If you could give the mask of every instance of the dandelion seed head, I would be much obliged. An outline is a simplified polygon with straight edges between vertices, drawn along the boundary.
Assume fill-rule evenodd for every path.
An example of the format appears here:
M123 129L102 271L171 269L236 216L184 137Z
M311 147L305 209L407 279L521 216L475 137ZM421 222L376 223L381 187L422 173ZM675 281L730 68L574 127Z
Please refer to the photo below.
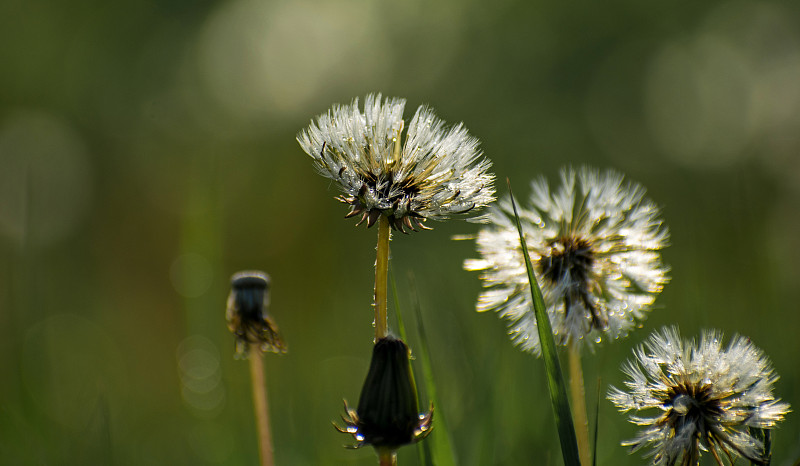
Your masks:
M677 328L671 327L654 333L646 343L634 350L634 358L625 363L622 371L630 378L624 382L626 391L611 387L607 397L622 412L635 412L629 415L630 422L643 427L636 437L621 443L633 452L649 446L652 450L645 456L652 458L653 465L697 464L702 452L709 451L717 458L743 457L752 462L762 464L769 458L763 442L752 435L748 428L771 429L789 412L789 405L773 397L773 385L777 378L767 357L746 338L735 336L725 348L722 344L722 335L715 331L704 331L699 342L681 340Z
M645 195L645 190L638 184L625 181L621 174L610 170L603 172L583 166L579 171L568 168L561 171L561 184L554 190L543 177L532 182L529 206L518 206L521 224L557 343L564 345L573 342L590 347L603 341L624 337L643 320L668 279L668 268L661 261L660 249L666 246L669 234L659 217L659 210ZM488 215L490 223L479 232L476 242L481 258L465 260L464 269L480 272L484 287L477 304L477 311L493 310L509 321L509 332L513 341L526 350L538 355L541 351L525 264L510 200L506 198L490 208Z
M444 220L456 217L464 217L481 220L474 214L494 200L494 176L487 171L491 165L479 149L479 143L461 123L449 128L427 107L419 107L406 128L403 118L405 100L397 98L382 99L381 94L366 96L363 113L356 98L350 105L335 105L298 134L297 139L301 147L313 160L318 173L336 182L343 194L336 199L351 206L347 217L360 216L359 224L365 222L371 227L381 215L387 216L393 229L401 231L423 229L425 220Z

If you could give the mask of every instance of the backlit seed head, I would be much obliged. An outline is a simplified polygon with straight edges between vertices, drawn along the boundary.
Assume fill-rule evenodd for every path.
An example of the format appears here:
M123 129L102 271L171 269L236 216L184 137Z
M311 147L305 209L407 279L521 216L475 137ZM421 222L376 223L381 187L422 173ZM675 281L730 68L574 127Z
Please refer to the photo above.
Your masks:
M646 456L651 458L654 465L698 465L702 452L710 452L717 464L732 464L737 456L757 464L768 464L770 451L762 436L752 434L774 428L789 411L789 406L773 396L773 385L778 378L766 356L745 337L735 336L726 347L722 347L722 335L715 331L704 331L699 343L681 340L678 330L673 327L654 333L647 342L634 351L634 357L622 369L631 378L625 383L627 391L611 387L607 397L623 412L635 411L629 417L632 423L644 427L636 437L621 443L633 452L648 446L652 449Z
M402 232L424 229L426 220L443 220L455 217L469 217L494 200L494 176L487 172L491 164L478 149L479 141L470 135L461 123L449 129L426 107L418 108L407 128L403 119L405 100L396 98L381 99L381 94L366 96L363 113L356 98L350 105L335 105L326 113L321 115L299 134L297 139L301 147L314 161L315 167L320 174L336 182L343 193L337 199L351 207L346 217L359 217L358 225L365 223L369 228L383 215L387 217L392 228Z
M562 169L560 187L552 192L547 181L541 178L533 182L529 205L519 208L520 221L557 343L564 345L576 343L590 347L606 338L622 338L641 321L668 280L668 268L662 262L659 250L666 246L669 234L659 217L659 209L644 196L644 188L635 183L625 182L622 175L611 170L604 172L585 167L578 170ZM464 269L481 272L484 289L477 302L477 311L495 310L509 322L509 332L513 341L526 350L538 355L541 351L525 264L510 201L508 197L489 209L490 223L477 235L477 248L481 258L465 260Z

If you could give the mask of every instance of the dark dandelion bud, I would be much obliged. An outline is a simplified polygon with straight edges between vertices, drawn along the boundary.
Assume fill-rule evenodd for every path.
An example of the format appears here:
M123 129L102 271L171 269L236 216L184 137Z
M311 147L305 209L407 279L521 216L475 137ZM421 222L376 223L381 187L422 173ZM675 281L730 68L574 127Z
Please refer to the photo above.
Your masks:
M231 280L231 291L228 298L226 316L229 330L236 336L236 351L238 357L246 357L251 344L257 345L262 352L268 352L285 353L287 348L279 333L278 327L274 321L267 313L269 302L269 288L270 282L268 274L258 271L244 271L234 274Z
M410 366L410 351L403 341L390 336L379 340L375 344L369 370L361 392L357 410L352 410L345 404L346 415L342 417L346 424L345 428L336 428L341 432L352 434L357 442L355 449L369 444L379 450L395 451L402 446L422 439L428 435L432 426L433 407L428 413L419 414L417 399L417 393Z

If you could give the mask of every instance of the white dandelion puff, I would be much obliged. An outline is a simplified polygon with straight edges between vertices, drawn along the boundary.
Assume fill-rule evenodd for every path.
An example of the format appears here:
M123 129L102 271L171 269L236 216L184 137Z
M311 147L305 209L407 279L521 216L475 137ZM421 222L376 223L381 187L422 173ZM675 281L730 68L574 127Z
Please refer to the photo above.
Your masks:
M603 172L585 167L577 171L567 168L561 171L561 187L552 191L545 178L533 181L529 207L522 206L519 215L531 258L544 298L556 342L562 345L576 342L588 345L598 343L606 336L615 339L624 336L641 321L668 280L668 268L662 262L659 250L667 245L669 230L662 224L657 206L645 197L645 188L631 182L625 182L622 175L611 170ZM510 200L506 198L491 208L488 214L490 222L477 236L477 248L482 258L465 260L465 270L480 271L484 287L477 304L477 311L495 310L509 322L509 332L514 343L538 356L541 352L526 270Z
M313 158L315 167L320 174L336 182L343 193L337 199L352 206L346 217L361 215L359 224L365 221L369 227L382 215L387 215L391 227L404 233L406 229L424 228L424 220L443 220L459 216L469 216L494 200L494 176L486 171L492 166L479 149L479 143L461 123L449 128L426 107L419 107L410 122L403 142L405 99L387 98L381 102L381 94L366 96L363 114L356 99L349 105L335 105L298 134L297 140L304 151Z
M624 365L623 370L630 379L625 382L626 391L611 387L607 397L622 412L636 411L629 416L632 423L644 427L636 437L621 444L636 451L648 445L653 449L645 456L652 457L653 465L698 465L702 451L710 452L718 465L722 465L725 457L731 465L737 457L743 457L754 463L767 464L770 456L761 439L752 435L748 428L771 429L790 411L790 406L773 396L773 385L778 379L768 358L745 337L735 336L724 349L719 331L704 331L699 343L682 341L677 328L671 327L652 334L647 342L634 351L634 358Z

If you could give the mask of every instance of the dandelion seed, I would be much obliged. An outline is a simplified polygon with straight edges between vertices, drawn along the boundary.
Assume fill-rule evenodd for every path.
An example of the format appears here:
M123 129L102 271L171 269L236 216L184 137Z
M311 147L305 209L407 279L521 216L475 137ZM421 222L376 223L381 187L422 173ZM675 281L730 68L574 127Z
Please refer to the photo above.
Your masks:
M320 174L338 183L343 193L336 199L351 206L346 217L360 216L358 224L366 222L368 227L376 223L381 215L386 215L392 228L399 231L426 229L425 220L443 220L460 216L471 217L478 209L494 201L494 176L487 172L491 164L478 149L479 141L470 135L461 123L447 130L443 121L437 118L428 107L419 107L410 122L405 140L401 142L404 125L403 115L405 99L387 98L381 103L381 94L366 96L363 114L356 99L349 105L336 105L326 113L321 115L299 134L297 140L304 151L314 159L314 165Z
M659 209L645 197L645 189L636 183L625 183L621 174L609 170L604 173L585 167L577 171L568 168L561 171L561 186L554 192L543 177L533 182L530 208L522 208L519 213L531 259L536 270L557 344L566 345L571 342L591 346L607 338L616 339L624 336L641 321L668 280L668 268L662 264L659 250L666 246L669 234L659 217ZM477 311L494 310L509 321L509 332L514 342L524 349L538 355L541 351L525 265L522 255L510 200L506 198L489 211L490 225L479 231L476 247L482 258L465 260L465 270L480 271L485 288L478 300Z
M637 411L630 415L630 421L644 428L636 437L622 443L634 452L646 446L653 447L647 455L654 465L698 465L702 451L708 451L720 466L726 458L731 465L736 457L743 457L756 464L768 464L769 454L762 440L752 435L748 429L772 429L790 410L790 406L773 397L773 385L778 379L768 358L745 337L735 336L724 349L721 332L704 331L699 343L682 341L677 328L672 327L653 334L646 343L634 351L634 359L627 362L622 371L631 378L625 382L627 392L612 386L607 396L621 412ZM646 410L655 411L648 416Z

